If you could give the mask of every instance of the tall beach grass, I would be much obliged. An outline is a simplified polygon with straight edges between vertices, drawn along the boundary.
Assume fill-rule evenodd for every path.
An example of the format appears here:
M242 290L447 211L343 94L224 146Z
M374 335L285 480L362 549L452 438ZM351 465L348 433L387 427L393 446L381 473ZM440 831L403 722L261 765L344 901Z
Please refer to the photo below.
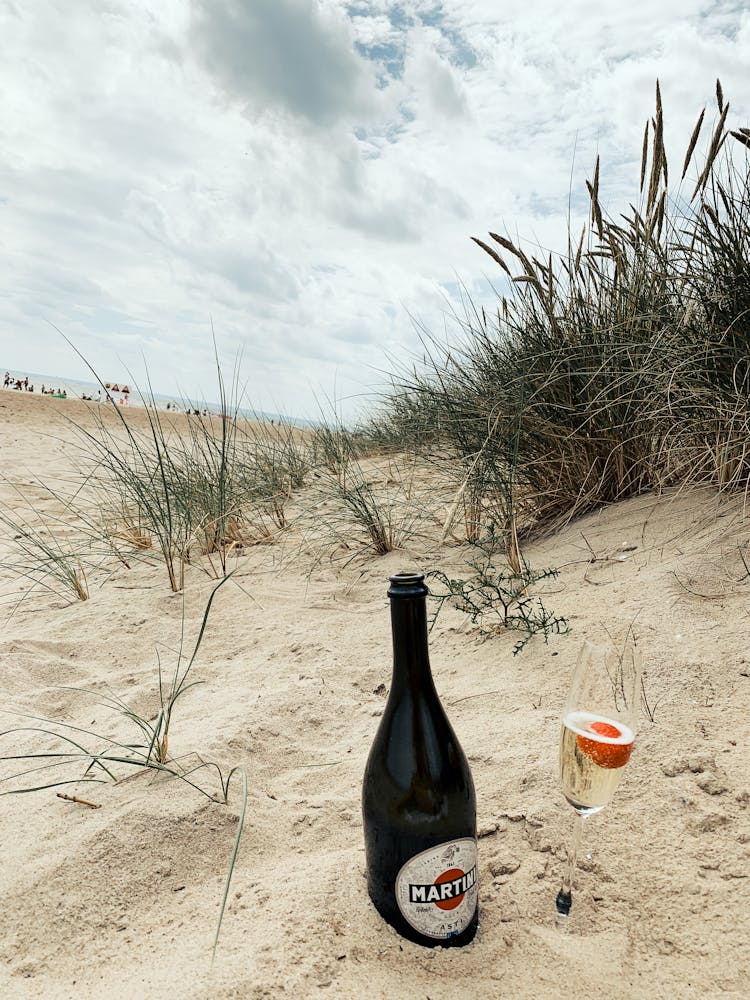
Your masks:
M466 537L473 541L489 521L504 525L509 559L518 560L517 538L524 533L548 531L600 505L676 484L710 483L721 489L747 492L750 482L750 457L746 443L750 426L750 174L748 167L749 128L729 128L729 107L717 82L717 111L710 131L704 108L688 141L678 185L672 187L664 143L664 112L657 82L655 115L645 124L638 198L617 217L606 215L600 202L601 168L598 158L588 188L591 218L581 233L570 232L565 255L544 254L495 232L474 240L499 268L507 288L491 310L465 299L454 342L447 346L426 334L424 362L395 372L390 396L364 426L371 436L430 454L455 480L457 502L451 519L463 505ZM703 141L703 159L695 152Z

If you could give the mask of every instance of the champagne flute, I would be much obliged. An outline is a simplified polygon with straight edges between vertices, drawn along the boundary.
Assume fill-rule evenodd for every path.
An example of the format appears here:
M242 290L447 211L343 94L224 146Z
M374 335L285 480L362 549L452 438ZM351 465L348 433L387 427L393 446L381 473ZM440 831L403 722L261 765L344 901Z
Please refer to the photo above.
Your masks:
M595 645L586 640L581 648L562 717L559 768L563 794L575 811L575 824L562 886L556 898L557 925L566 928L571 907L573 878L585 818L598 812L610 802L619 784L632 751L641 674L640 655L633 639L628 639L621 648Z

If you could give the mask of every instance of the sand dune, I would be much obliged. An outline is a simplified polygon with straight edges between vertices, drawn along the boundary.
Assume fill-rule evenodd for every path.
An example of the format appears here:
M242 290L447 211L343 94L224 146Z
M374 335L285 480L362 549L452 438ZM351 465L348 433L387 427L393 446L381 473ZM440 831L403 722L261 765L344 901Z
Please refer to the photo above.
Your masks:
M58 798L55 789L2 797L1 997L27 998L211 997L532 998L583 995L630 998L747 996L750 991L750 766L748 614L750 583L742 558L750 533L740 502L704 491L641 497L594 513L524 550L533 567L557 566L561 576L542 587L546 604L571 621L571 634L532 642L515 658L512 633L483 640L457 611L445 610L430 638L435 683L473 768L480 826L480 929L474 944L458 951L426 950L400 939L378 918L366 895L360 807L361 775L391 675L387 577L404 566L461 571L466 550L425 537L388 556L314 560L302 551L293 530L272 545L248 547L237 560L235 576L218 592L193 675L203 683L184 695L175 711L168 750L187 767L199 757L247 769L249 791L247 818L214 967L211 946L240 807L240 783L233 781L228 805L214 803L179 781L139 770L116 783L70 785L61 790L99 804L97 810ZM133 736L125 719L100 702L113 692L145 716L158 712L157 655L170 670L184 619L187 645L194 643L213 581L198 560L189 567L185 594L172 594L156 558L125 567L111 560L90 576L87 602L23 589L2 542L0 664L6 730L21 724L21 713L56 720L125 741ZM554 905L573 819L555 779L559 715L578 648L583 638L623 637L634 619L644 653L647 697L654 719L642 718L632 762L612 805L587 823L569 935L554 927ZM1 501L11 508L31 481L64 482L75 459L66 417L83 420L87 405L2 391L0 395ZM29 732L3 737L3 754L40 750L45 737ZM17 761L3 764L3 778L27 766ZM54 503L41 492L34 497L51 514Z

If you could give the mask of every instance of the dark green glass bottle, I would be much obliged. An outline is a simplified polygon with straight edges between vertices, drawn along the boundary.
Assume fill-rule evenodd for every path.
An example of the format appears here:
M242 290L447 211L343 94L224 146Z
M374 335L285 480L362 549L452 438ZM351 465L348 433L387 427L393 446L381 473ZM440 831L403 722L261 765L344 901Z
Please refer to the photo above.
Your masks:
M469 765L439 700L430 671L425 600L428 591L422 574L402 573L389 578L393 643L393 674L390 692L367 762L363 784L363 816L369 896L382 917L403 936L425 946L462 946L472 941L478 925L478 901L475 792Z

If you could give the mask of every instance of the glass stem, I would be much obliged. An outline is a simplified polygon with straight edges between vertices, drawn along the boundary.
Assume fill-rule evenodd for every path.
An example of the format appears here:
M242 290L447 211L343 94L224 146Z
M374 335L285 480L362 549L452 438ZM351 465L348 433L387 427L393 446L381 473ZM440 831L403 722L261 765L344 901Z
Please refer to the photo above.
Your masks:
M572 892L574 875L579 847L581 842L584 817L580 813L576 812L573 835L568 851L567 863L561 888L556 898L556 921L559 926L567 927L567 921L572 905Z

